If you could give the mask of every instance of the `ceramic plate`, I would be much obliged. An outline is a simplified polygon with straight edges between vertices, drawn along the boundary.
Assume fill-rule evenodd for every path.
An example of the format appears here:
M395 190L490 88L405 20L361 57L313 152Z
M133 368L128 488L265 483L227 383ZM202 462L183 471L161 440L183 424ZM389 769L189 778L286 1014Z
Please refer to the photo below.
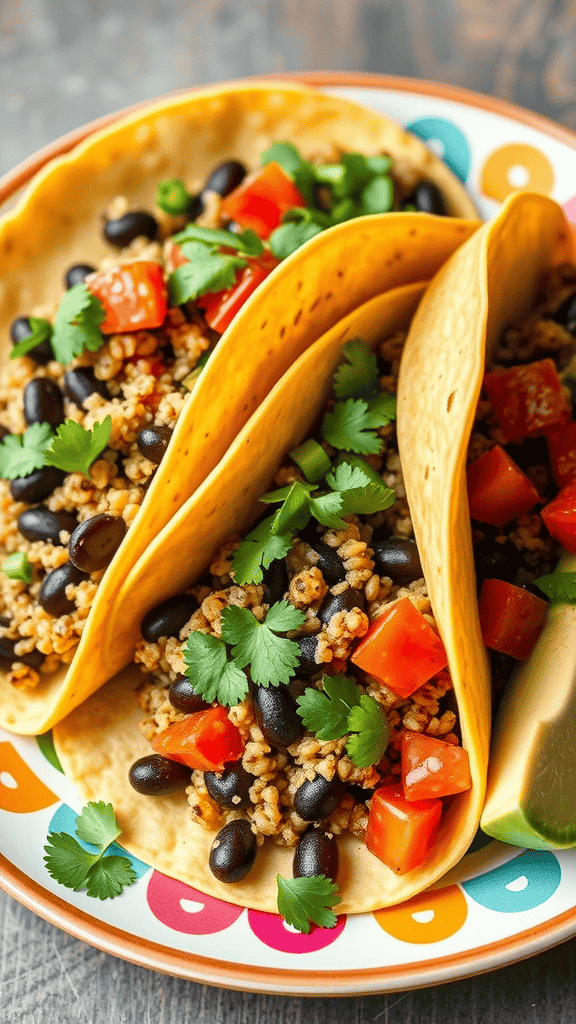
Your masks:
M348 995L405 989L461 978L532 955L576 933L576 850L556 853L524 851L479 836L460 865L435 888L401 906L359 916L341 917L333 930L315 929L306 937L285 926L279 916L243 909L208 896L166 877L131 857L139 880L118 899L100 902L64 888L49 877L42 859L48 830L73 832L79 804L59 768L49 735L34 741L0 732L0 885L29 908L70 933L106 951L142 965L206 983L277 994ZM387 114L424 139L468 187L484 217L492 216L511 190L529 188L553 196L576 223L576 138L562 128L517 108L470 93L431 84L363 76L299 76ZM65 151L94 128L89 125L34 156L0 184L0 199L22 185L49 157Z

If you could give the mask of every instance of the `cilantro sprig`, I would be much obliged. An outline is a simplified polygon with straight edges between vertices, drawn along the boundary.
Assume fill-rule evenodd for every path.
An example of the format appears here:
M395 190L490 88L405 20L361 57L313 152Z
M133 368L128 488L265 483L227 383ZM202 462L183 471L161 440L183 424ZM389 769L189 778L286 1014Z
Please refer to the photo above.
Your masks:
M1 571L10 579L20 581L26 584L30 584L32 579L32 567L27 555L25 552L15 552L7 557L1 565Z
M534 580L535 585L549 598L551 603L576 604L576 572L556 572L546 575Z
M246 536L232 558L231 564L234 575L235 582L240 584L249 583L263 583L263 570L268 568L273 561L283 558L287 555L292 545L293 535L289 530L281 534L272 532L272 528L276 518L276 514L262 521L252 530Z
M34 423L20 435L7 435L0 444L0 478L13 480L18 478L27 476L45 465L45 453L54 436L49 423Z
M194 300L208 292L214 292L231 287L234 283L237 272L247 266L247 256L259 256L263 250L263 244L253 231L247 230L238 234L222 230L203 228L191 223L181 232L173 237L173 241L177 244L188 261L174 270L170 275L168 283L171 301L177 305ZM233 252L222 252L221 249L229 249Z
M309 934L311 922L325 928L333 928L336 923L336 916L332 908L340 902L336 883L322 875L292 878L285 878L277 874L278 896L277 901L278 911L288 924L304 934Z
M51 343L56 359L66 366L86 350L96 351L101 348L105 340L99 326L104 321L106 314L101 301L91 293L85 283L79 283L68 290L63 296L54 319Z
M256 685L266 687L287 684L294 674L299 660L298 643L277 634L297 629L305 621L305 615L283 600L271 606L263 623L259 623L249 610L233 606L226 607L222 613L222 639L196 632L189 633L183 652L187 676L196 692L210 702L215 700L224 706L232 706L240 702L247 694L249 685L248 676L242 669L249 668L250 676ZM232 647L231 656L227 656L226 643Z
M44 860L49 874L64 886L78 891L85 885L88 896L103 900L119 895L124 888L134 883L137 877L129 858L116 855L105 855L110 846L121 834L112 805L100 801L88 803L76 819L75 829L78 839L96 848L96 852L86 851L74 837L64 832L48 834Z
M45 451L45 464L54 466L68 473L80 471L90 480L89 468L107 446L110 436L112 421L108 415L101 423L97 423L90 429L86 429L70 418L60 425Z
M322 740L336 739L351 733L345 749L356 767L368 767L379 762L385 753L389 737L389 731L386 719L377 701L369 695L354 681L343 675L331 677L323 675L321 691L309 686L297 700L298 713L306 728Z
M396 398L391 395L382 395L370 402L360 399L351 398L337 403L332 411L325 415L322 424L322 434L325 440L336 448L360 454L378 454L382 446L382 442L376 431L380 428L389 424L396 416Z

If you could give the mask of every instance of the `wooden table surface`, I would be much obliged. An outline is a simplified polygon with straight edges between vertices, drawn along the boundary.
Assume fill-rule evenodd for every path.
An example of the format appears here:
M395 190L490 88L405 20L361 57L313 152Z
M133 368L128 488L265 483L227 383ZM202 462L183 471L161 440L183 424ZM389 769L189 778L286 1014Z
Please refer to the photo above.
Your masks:
M309 0L150 0L137 6L129 0L4 0L0 7L0 174L63 133L102 114L173 89L246 75L301 70L345 70L399 74L452 83L511 100L552 117L576 130L576 10L573 0ZM0 1021L4 1024L177 1024L238 1024L250 1021L259 1024L369 1024L431 1024L442 1021L482 1024L572 1024L576 1019L576 939L523 963L478 978L417 992L331 1001L261 996L208 988L135 967L87 946L47 924L0 891Z

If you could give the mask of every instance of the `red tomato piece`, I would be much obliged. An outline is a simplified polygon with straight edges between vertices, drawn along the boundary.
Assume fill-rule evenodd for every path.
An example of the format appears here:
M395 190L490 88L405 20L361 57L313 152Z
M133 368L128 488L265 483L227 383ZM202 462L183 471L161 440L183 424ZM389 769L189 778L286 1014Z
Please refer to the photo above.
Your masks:
M516 442L545 433L547 429L568 423L571 419L571 409L552 358L514 367L499 373L489 373L484 380L484 387L489 397L491 405L506 440Z
M378 788L374 793L371 801L366 838L366 845L373 854L397 874L403 874L418 866L424 859L433 843L442 813L442 803L440 799L422 800L411 802L405 800L401 785L389 784Z
M496 446L469 465L467 470L468 494L471 518L487 523L500 527L532 508L541 498L533 484L501 446Z
M180 721L174 723L154 738L151 745L156 752L191 768L206 771L221 771L226 762L239 760L244 750L244 742L238 729L229 719L225 708L218 705L188 716Z
M548 608L547 602L528 591L502 580L486 579L482 586L479 598L479 610L481 627L484 644L492 649L522 661L527 660L544 626Z
M447 656L442 640L408 598L404 598L390 604L381 616L374 621L356 648L351 658L353 663L374 678L383 683L400 696L407 697L447 665Z
M208 293L200 297L197 301L198 306L203 309L205 318L209 326L214 330L220 333L224 332L240 309L262 281L269 275L279 262L270 252L266 252L257 258L249 258L247 267L237 272L235 283L230 288L214 293Z
M289 209L306 206L304 198L292 180L278 163L271 162L247 178L222 201L221 212L244 228L250 228L263 239L267 239L273 230L279 226L283 216Z
M571 422L559 429L550 431L547 435L547 440L550 464L555 481L558 487L562 487L576 476L576 422Z
M407 730L402 734L401 751L401 774L404 796L409 801L438 798L466 791L471 787L468 753L461 747L425 734L418 734Z
M576 480L572 480L565 485L551 502L542 509L541 516L550 534L556 539L571 553L576 553Z
M156 328L162 325L167 311L167 294L160 266L152 261L138 261L91 274L85 280L87 287L102 303L106 316L100 328L103 334L123 333Z
M179 245L178 245L171 240L167 242L165 253L165 259L166 269L169 274L179 267L190 261L183 253Z

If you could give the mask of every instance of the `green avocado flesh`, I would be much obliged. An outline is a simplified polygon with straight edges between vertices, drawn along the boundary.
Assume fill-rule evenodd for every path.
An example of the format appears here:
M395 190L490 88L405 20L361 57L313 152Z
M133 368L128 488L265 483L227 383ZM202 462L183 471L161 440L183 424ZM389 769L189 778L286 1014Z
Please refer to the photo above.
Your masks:
M550 609L545 627L529 660L518 668L507 690L495 724L486 801L481 821L482 830L498 840L532 849L554 849L576 847L576 606L553 605ZM558 569L562 571L574 571L576 559L564 559Z

